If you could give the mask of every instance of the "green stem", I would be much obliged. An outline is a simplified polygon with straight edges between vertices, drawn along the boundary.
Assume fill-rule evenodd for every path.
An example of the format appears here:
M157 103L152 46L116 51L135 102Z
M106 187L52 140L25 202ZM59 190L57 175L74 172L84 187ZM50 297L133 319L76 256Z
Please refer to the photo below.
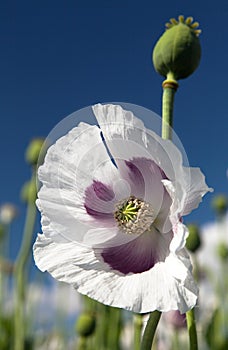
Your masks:
M180 349L179 338L179 333L177 329L174 329L173 341L172 348L173 350L177 350Z
M120 309L111 307L108 321L109 326L107 330L108 332L108 344L107 348L111 350L113 349L118 350L120 349L120 338L122 322L122 316L121 318L122 312L122 310Z
M143 316L140 314L135 314L134 317L134 350L140 350L141 337L142 333L143 320Z
M152 345L156 329L161 316L161 312L156 310L155 311L151 313L145 329L142 340L141 347L140 349L143 350L151 350Z
M34 228L36 216L36 207L34 202L29 202L28 204L25 224L24 228L23 237L21 248L15 263L15 272L14 270L15 278L15 301L14 324L14 350L24 350L25 332L24 308L26 285L26 264L30 255L31 251L32 239Z
M168 74L166 80L162 83L163 88L162 107L162 139L171 139L172 137L173 111L174 101L174 96L176 91L178 87L178 83L174 78L172 74ZM156 329L162 313L157 310L151 313L144 332L141 345L141 350L151 350L151 348L153 341Z
M87 348L87 339L86 337L82 337L82 335L79 339L78 343L77 350L86 350Z
M189 334L189 336L190 350L198 350L198 345L197 336L196 327L195 318L194 309L190 309L186 314L187 322L187 326Z
M8 238L8 230L6 225L2 225L3 234L2 232L3 237L1 237L0 242L0 315L3 314L4 299L5 295L6 287L5 281L6 283L6 275L3 268L5 260L6 254L5 255L6 249L6 241Z
M172 139L173 114L174 100L175 93L178 87L178 83L177 82L172 76L173 75L167 74L167 79L163 82L162 86L163 86L162 107L162 138L165 139Z

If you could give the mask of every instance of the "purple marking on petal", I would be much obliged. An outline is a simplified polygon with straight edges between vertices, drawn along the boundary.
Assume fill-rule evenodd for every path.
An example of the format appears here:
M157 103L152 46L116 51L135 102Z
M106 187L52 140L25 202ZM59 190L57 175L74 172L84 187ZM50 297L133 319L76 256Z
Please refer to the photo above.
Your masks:
M99 181L94 180L92 186L94 191L98 198L104 201L111 201L115 196L114 192L113 191L110 186L106 186L106 185Z
M133 159L129 161L125 161L125 163L128 167L131 172L130 175L129 173L131 179L138 180L139 175L142 178L140 179L142 182L143 178L143 170L146 169L150 170L153 173L155 169L159 172L162 178L163 179L167 179L167 178L164 172L153 160L142 157L143 158L138 157L140 158L133 158Z
M88 214L94 217L94 218L103 220L104 219L110 219L114 216L113 215L112 213L106 213L98 211L95 210L91 208L87 205L85 204L84 206Z
M171 234L162 235L158 232L154 230L154 232L145 233L138 238L128 243L118 246L103 249L101 255L103 259L112 269L117 270L123 274L134 273L141 273L146 271L150 269L157 263L165 260L169 253L169 245L172 238Z
M128 170L128 175L129 179L140 192L141 192L140 195L141 198L144 197L145 189L145 182L142 174L138 167L134 164L134 160L130 161L125 161L125 163L129 171Z
M111 187L102 183L102 182L95 180L94 180L92 184L86 189L85 194L85 201L84 206L88 214L92 216L96 219L102 220L107 219L113 219L113 212L108 205L108 202L110 202L114 199L115 195ZM113 205L111 205L111 208L113 208Z
M153 160L142 157L137 157L130 160L124 162L126 166L126 170L120 168L120 172L122 170L123 176L130 182L132 192L136 197L145 198L146 192L150 186L151 180L153 184L159 181L159 182L163 179L168 179L163 171ZM125 173L127 169L127 174Z

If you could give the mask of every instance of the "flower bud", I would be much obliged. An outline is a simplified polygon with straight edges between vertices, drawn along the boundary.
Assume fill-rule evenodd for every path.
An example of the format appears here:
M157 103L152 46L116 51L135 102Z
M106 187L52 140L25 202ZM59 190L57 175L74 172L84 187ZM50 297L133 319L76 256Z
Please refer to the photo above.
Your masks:
M41 158L41 163L43 158L43 153L45 153L44 141L45 141L44 139L40 138L34 138L27 147L25 155L26 161L31 165L37 165L38 163L39 158Z
M79 336L83 337L87 337L93 334L95 329L96 323L95 316L89 313L84 313L79 316L77 321L76 324L76 330Z
M212 201L212 207L217 215L219 216L223 216L226 212L228 208L228 200L227 196L221 194L214 197Z
M228 256L228 246L223 242L222 242L218 245L217 250L218 256L219 256L222 261L223 261L227 260Z
M199 64L201 56L201 49L200 42L198 37L201 31L197 28L199 24L196 22L192 23L194 18L189 17L185 20L183 16L179 16L178 21L173 18L166 25L167 29L155 45L153 52L153 63L156 71L163 76L176 80L185 78L192 74L195 71Z
M27 181L23 186L21 192L21 200L26 203L32 202L36 202L35 201L37 197L37 191L36 182L33 180L29 180L31 181Z
M198 226L194 224L190 224L189 226L188 224L189 235L186 241L186 247L189 251L193 252L193 253L197 251L201 245L200 232Z

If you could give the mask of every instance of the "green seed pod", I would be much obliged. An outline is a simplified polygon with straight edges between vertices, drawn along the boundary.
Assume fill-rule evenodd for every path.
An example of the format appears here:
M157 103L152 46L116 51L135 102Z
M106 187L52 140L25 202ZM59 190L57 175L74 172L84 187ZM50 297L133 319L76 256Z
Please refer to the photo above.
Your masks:
M21 192L21 200L26 203L32 202L36 202L35 201L37 197L37 189L36 182L33 180L26 182L23 186Z
M221 194L216 196L215 196L212 201L212 207L217 215L220 216L226 215L225 214L228 208L228 199L226 195Z
M42 154L44 149L44 139L40 138L36 138L31 141L26 150L25 157L28 164L33 165L37 165L38 163L39 158L43 158Z
M95 329L96 323L95 316L89 313L84 313L80 315L76 323L76 330L79 336L83 337L87 337L93 334Z
M198 22L193 23L193 18L189 17L185 20L183 16L179 16L178 21L172 18L169 23L166 24L167 29L163 35L160 38L156 44L153 51L153 63L156 71L163 76L175 80L186 78L195 71L199 64L201 56L201 49L200 42L198 37L201 31L198 29Z
M193 253L197 251L201 245L200 232L198 226L194 224L190 224L192 225L188 225L189 235L186 241L186 247L189 251L193 252Z
M227 260L228 256L228 246L223 242L222 242L218 245L217 250L218 256L219 256L222 261L223 261Z

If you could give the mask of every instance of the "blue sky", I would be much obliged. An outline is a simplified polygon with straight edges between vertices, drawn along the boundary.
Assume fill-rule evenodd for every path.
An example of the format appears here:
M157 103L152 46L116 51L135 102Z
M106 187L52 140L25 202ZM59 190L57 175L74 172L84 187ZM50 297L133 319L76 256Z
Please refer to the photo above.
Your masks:
M144 0L140 1L49 1L9 1L0 3L0 44L1 48L0 61L0 97L1 132L0 143L1 171L0 203L13 202L21 207L21 216L12 228L17 238L13 239L15 252L19 240L24 211L19 199L20 187L30 177L29 169L24 160L24 152L30 140L37 136L46 136L61 119L81 108L98 102L119 101L137 104L161 114L161 85L163 78L154 71L151 60L152 48L164 30L164 26L170 17L176 17L180 14L193 17L200 22L202 53L200 67L190 78L181 81L175 102L174 127L186 150L191 166L200 166L205 174L209 185L215 189L215 193L228 192L226 172L228 165L227 153L228 145L227 129L228 121L227 64L228 60L227 37L228 2L219 0L215 3L203 1L168 1L156 2ZM187 222L194 221L201 223L214 219L209 205L213 195L208 195L201 207L186 219Z

